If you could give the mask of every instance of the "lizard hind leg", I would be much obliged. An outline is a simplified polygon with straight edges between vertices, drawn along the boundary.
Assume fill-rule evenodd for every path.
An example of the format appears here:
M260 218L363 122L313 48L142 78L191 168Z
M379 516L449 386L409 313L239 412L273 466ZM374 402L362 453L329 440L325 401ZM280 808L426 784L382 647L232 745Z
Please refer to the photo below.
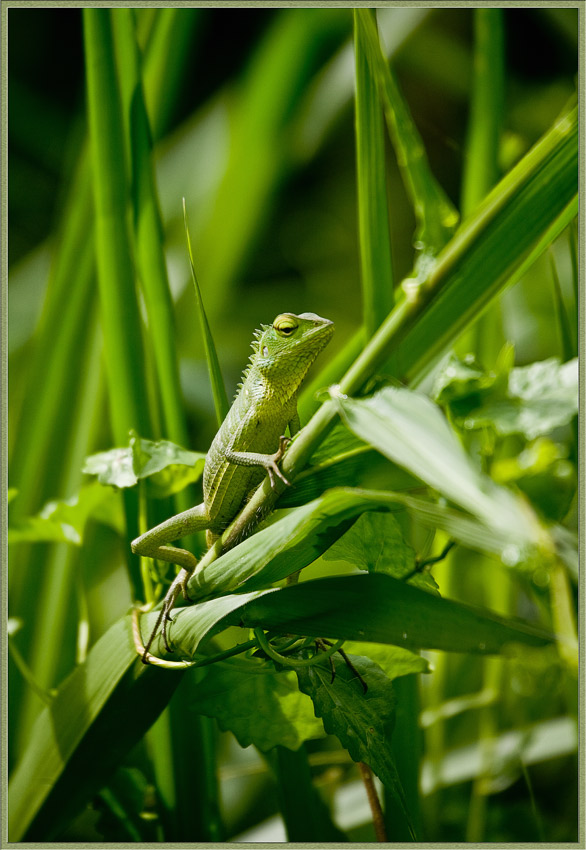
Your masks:
M169 519L132 541L131 547L133 552L142 556L155 558L179 565L182 569L172 583L167 592L159 616L142 655L143 661L148 664L149 649L161 627L164 643L168 651L172 651L169 644L167 627L172 618L170 613L181 590L186 600L190 598L187 592L187 582L197 565L197 560L193 554L185 549L169 545L173 541L209 527L209 516L204 503L202 503Z

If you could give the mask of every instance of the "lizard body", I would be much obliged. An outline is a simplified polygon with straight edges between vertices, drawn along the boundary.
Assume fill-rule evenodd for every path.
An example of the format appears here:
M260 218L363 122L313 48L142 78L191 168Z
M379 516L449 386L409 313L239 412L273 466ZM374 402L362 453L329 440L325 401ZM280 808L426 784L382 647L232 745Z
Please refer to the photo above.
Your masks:
M166 629L175 600L181 590L187 599L186 583L197 565L196 557L187 550L168 545L173 541L205 528L208 547L214 544L248 499L249 495L267 473L274 489L276 476L288 484L277 464L282 458L287 440L283 435L288 426L291 437L298 431L297 398L300 386L312 363L331 338L334 328L333 323L312 313L295 314L285 313L278 316L270 326L264 326L254 334L253 352L234 401L212 443L206 458L203 477L204 502L165 521L134 540L130 546L134 553L163 560L180 565L182 569L169 588L157 623L142 654L145 663L151 658L148 650L161 624L165 644L169 649Z

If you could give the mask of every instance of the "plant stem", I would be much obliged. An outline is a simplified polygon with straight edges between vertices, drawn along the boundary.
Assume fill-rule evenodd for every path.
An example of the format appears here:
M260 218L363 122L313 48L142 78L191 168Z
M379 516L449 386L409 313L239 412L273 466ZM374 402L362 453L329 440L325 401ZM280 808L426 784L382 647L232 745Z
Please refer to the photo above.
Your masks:
M372 772L369 766L362 762L358 762L361 777L365 787L369 804L371 809L376 837L378 842L387 843L387 837L382 808L374 784Z

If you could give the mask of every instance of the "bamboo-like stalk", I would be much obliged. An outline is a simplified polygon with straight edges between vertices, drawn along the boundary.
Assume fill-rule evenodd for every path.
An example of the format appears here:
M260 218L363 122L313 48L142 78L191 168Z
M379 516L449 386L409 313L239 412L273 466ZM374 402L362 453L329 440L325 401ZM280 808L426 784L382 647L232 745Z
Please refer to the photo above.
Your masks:
M504 257L495 260L492 268L485 268L487 255L494 256L495 247L491 243L510 229L516 231L523 226L527 252L558 218L566 223L569 209L572 214L577 160L577 117L575 109L557 125L494 190L476 215L465 224L439 257L428 278L420 282L406 281L404 287L406 293L342 378L333 392L350 395L358 392L375 371L401 346L401 354L408 334L423 324L438 301L444 309L447 301L452 308L457 301L475 295L476 299L460 306L460 316L447 328L437 328L428 345L433 350L450 342L480 306L485 304L508 283L526 257L526 251L504 251ZM292 481L331 426L337 414L335 399L324 403L291 445L282 464L284 475ZM273 491L267 478L259 487L249 502L222 536L223 549L233 547L275 503L281 488ZM466 268L472 274L475 267L484 269L484 288L479 293L469 286L461 271ZM427 350L411 349L407 362L412 372L423 367L430 359ZM215 546L200 561L200 570L218 556ZM541 200L540 213L532 222L529 218L530 208ZM552 183L555 187L556 205L545 206L544 202L552 199Z

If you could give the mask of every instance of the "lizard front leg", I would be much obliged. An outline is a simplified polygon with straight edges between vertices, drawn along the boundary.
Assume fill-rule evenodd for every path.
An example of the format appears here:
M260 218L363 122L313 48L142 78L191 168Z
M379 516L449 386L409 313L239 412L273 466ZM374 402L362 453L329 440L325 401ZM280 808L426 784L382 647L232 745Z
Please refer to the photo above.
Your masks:
M224 454L227 461L234 464L244 466L260 466L267 470L270 480L271 488L275 491L276 485L275 475L286 485L290 487L290 483L278 467L278 464L284 455L287 446L291 441L289 437L281 436L279 439L279 449L273 454L266 454L250 452L240 452L227 449Z
M208 528L210 521L205 504L203 503L172 517L132 541L131 546L133 553L148 557L155 558L179 565L182 569L172 583L166 595L156 624L144 649L143 660L146 664L147 654L161 624L165 647L171 652L167 635L167 625L171 618L170 614L179 592L183 592L184 598L189 599L186 585L197 564L197 560L193 554L187 550L177 547L168 545L173 541Z

